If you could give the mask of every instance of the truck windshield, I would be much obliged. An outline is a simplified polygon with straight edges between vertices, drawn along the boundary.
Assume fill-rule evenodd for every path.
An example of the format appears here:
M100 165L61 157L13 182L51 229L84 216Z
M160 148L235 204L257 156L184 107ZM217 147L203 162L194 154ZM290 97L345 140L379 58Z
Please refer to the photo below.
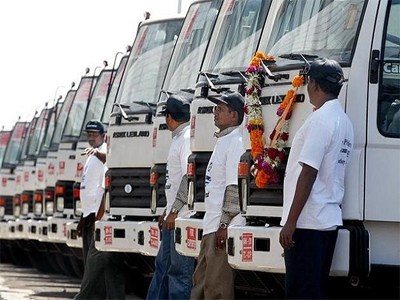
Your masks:
M81 131L82 126L86 111L90 96L91 91L94 86L96 82L95 77L83 77L77 90L76 95L68 115L66 124L64 130L63 137L74 137L79 138Z
M28 156L37 156L40 152L44 137L45 137L46 129L49 116L50 109L47 109L47 108L42 110L41 114L39 115L38 120L34 129L33 135L32 135L30 143L29 142Z
M21 153L22 145L26 135L28 124L27 122L17 122L15 125L11 135L9 143L6 150L2 167L13 166L15 166L19 161Z
M50 148L56 150L58 149L58 146L61 140L62 133L66 123L68 115L69 112L76 94L76 90L70 90L67 94L64 101L58 117L57 116L57 121L51 143Z
M170 92L179 92L179 88L192 88L197 79L199 68L200 68L209 39L215 24L222 1L213 1L203 2L191 5L187 14L185 22L182 28L182 32L177 42L165 80L164 85Z
M117 95L116 103L127 104L137 101L153 103L157 102L159 93L172 52L176 40L179 34L182 24L182 19L173 19L157 22L151 22L141 26L137 34L121 84L120 88Z
M4 157L5 153L8 143L10 139L11 132L9 131L4 131L0 133L0 165L1 167Z
M20 156L21 161L26 159L28 154L29 146L31 142L33 139L34 134L34 130L38 121L38 117L34 117L29 124L27 131L26 137L23 139L23 143L21 151L21 158Z
M87 124L91 120L96 119L100 119L103 113L107 96L109 84L114 70L104 70L99 74L96 85L94 88L93 93L90 99L84 119L83 125ZM86 133L83 129L81 132L81 138L86 138ZM82 130L84 127L82 125Z
M248 65L249 61L256 50L264 23L270 6L270 1L264 0L245 0L247 1L230 0L221 12L223 19L223 23L217 35L215 49L206 55L211 55L210 65L204 68L207 72L216 73L234 70L242 70Z
M50 109L49 116L50 120L49 120L47 129L46 134L44 138L43 144L41 148L41 152L47 152L50 146L51 140L55 131L57 112L60 110L62 103L57 103L56 106Z
M279 61L277 64L282 65L294 63L289 60L279 60L279 55L290 54L303 54L312 55L334 59L344 66L349 65L355 43L364 5L366 0L322 0L316 1L288 0L282 2L276 13L270 32L264 34L265 39L262 39L260 49L264 50L265 54L272 55Z
M108 123L109 121L110 115L112 111L112 107L116 99L117 92L120 85L121 80L125 70L126 65L128 60L128 56L123 56L125 57L122 57L115 75L113 81L108 98L106 104L103 115L102 120L103 123Z

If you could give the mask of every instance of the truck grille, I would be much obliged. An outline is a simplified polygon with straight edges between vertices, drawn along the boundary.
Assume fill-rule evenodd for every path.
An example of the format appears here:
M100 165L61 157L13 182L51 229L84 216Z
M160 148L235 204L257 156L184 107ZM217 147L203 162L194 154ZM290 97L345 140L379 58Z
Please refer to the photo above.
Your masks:
M150 168L122 168L120 169L110 169L106 172L111 179L111 186L109 190L110 200L110 207L142 208L150 208L151 194L151 190L149 181L150 175Z

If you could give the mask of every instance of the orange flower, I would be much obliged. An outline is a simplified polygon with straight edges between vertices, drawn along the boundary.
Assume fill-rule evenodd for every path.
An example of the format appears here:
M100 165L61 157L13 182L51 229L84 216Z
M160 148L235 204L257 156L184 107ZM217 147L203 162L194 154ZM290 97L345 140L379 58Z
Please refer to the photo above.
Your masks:
M283 101L280 105L278 110L282 112L285 110L291 98L292 99L294 95L294 90L290 89L287 93Z
M252 61L250 63L251 66L258 66L256 67L260 66L260 58L256 57L253 57Z
M254 160L258 155L264 155L264 145L262 137L263 133L263 131L259 129L255 129L250 132L251 149L251 153Z
M295 87L301 87L299 86L303 85L304 81L304 77L302 76L297 75L297 77L296 75L292 81L292 85Z
M258 188L264 188L267 184L270 176L262 170L259 170L255 179L255 183Z
M267 57L263 52L259 51L257 51L255 57L262 59L267 59Z

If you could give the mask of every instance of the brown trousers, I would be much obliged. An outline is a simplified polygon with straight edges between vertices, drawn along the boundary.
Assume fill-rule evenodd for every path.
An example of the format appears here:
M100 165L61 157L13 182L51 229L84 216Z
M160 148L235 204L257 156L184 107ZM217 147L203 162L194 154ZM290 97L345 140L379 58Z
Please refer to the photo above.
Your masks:
M234 299L234 284L235 270L228 264L228 256L225 250L215 249L215 232L202 237L201 246L197 264L193 277L193 285L190 298L194 300L201 299Z

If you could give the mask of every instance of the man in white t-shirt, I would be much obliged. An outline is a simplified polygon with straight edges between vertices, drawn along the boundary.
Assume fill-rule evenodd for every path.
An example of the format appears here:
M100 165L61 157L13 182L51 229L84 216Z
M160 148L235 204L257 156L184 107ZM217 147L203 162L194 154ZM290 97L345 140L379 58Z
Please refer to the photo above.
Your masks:
M219 131L215 134L217 141L207 167L205 177L205 215L203 221L203 232L198 262L193 277L193 286L190 299L234 299L234 270L229 264L226 250L227 230L228 225L244 224L244 218L240 215L238 187L238 165L241 156L245 151L242 135L242 128L238 127L243 122L244 112L244 98L237 92L229 92L217 98L209 96L209 100L217 104L214 111L214 122Z
M83 237L83 257L85 262L86 260L90 244L93 239L93 232L95 219L101 204L104 192L104 185L105 173L107 169L105 162L106 162L106 154L107 146L104 140L105 138L104 126L100 121L92 120L87 123L85 128L87 135L87 139L90 147L86 148L82 154L88 156L83 171L82 180L80 186L80 194L82 215L78 227L78 235Z
M341 205L344 194L344 179L346 170L353 144L353 126L337 99L344 80L342 69L336 61L327 59L318 59L311 63L308 75L309 79L307 88L311 103L317 108L305 121L294 137L287 165L284 182L284 194L283 213L281 223L283 227L280 234L280 243L284 249L284 254L286 270L286 299L325 299L329 275L338 232L338 226L342 225L342 216Z
M87 123L85 128L87 135L87 139L90 146L83 151L82 155L88 156L85 164L80 188L80 192L82 215L78 227L78 235L83 237L83 251L85 268L79 293L73 299L125 299L125 272L124 267L120 253L99 251L95 248L94 233L94 225L95 221L100 220L104 213L104 186L106 167L106 157L107 145L105 142L105 130L103 124L97 120L92 120Z
M156 269L149 287L147 295L147 299L151 300L160 299L189 299L192 283L192 279L195 263L195 259L178 253L175 248L174 233L175 235L175 220L178 216L182 217L186 217L193 213L188 211L187 206L188 183L187 182L187 168L188 158L190 154L190 128L189 124L190 116L190 104L188 100L178 95L172 95L168 97L166 104L161 112L165 117L166 124L168 128L172 133L172 139L167 158L165 192L167 204L163 214L159 217L159 226L162 231L162 241L156 258L155 265Z

